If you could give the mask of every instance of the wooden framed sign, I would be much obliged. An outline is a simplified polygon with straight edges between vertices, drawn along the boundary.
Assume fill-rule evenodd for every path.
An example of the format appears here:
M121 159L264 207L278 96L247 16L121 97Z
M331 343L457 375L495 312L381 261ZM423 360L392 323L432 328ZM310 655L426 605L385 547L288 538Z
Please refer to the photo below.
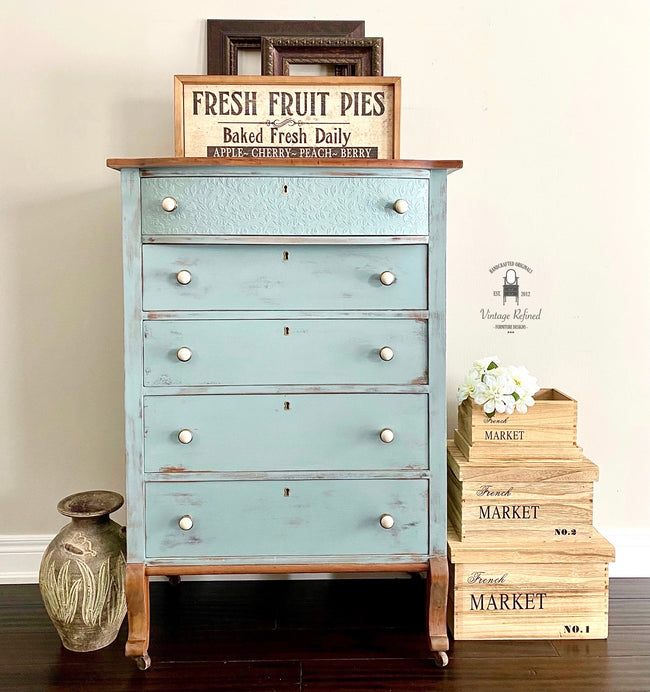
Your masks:
M175 76L175 156L234 158L311 158L392 159L399 158L400 98L400 77L321 77L200 75L196 76Z

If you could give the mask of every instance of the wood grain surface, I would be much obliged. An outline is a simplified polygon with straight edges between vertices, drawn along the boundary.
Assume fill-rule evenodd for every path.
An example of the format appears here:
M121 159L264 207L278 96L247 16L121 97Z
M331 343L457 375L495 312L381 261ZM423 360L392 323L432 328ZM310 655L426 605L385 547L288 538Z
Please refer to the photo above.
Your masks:
M488 441L495 445L517 446L519 442L576 442L577 412L577 401L554 389L542 389L534 396L535 404L524 414L516 411L512 414L496 414L490 418L486 416L481 406L466 399L458 408L459 423L458 428L471 445Z
M611 579L609 636L607 640L508 642L452 641L448 668L434 668L427 650L422 605L427 595L424 579L280 580L225 582L184 582L175 587L160 582L152 583L152 648L156 653L152 667L146 672L138 671L132 661L124 657L126 625L113 645L96 652L78 654L63 649L42 605L37 585L0 585L0 689L4 692L134 692L203 691L207 690L354 691L430 692L438 689L471 692L646 692L650 687L650 579Z
M114 169L131 168L189 167L196 166L208 167L221 166L240 166L249 167L263 164L267 165L289 167L376 168L384 168L443 169L451 171L462 169L464 163L460 160L424 160L402 159L376 159L372 160L352 159L297 159L269 158L259 159L187 157L159 157L157 158L111 158L106 161L107 166Z
M568 482L597 481L599 476L598 466L584 457L570 461L566 460L559 461L543 460L517 461L481 460L469 462L463 455L453 440L449 440L447 460L449 469L459 481L469 481L489 483L559 481Z
M508 539L528 542L542 540L582 540L593 536L593 482L557 482L553 481L519 482L514 481L490 483L458 480L450 468L448 475L448 498L449 518L461 539L483 538L486 542L499 539L499 535L508 534Z

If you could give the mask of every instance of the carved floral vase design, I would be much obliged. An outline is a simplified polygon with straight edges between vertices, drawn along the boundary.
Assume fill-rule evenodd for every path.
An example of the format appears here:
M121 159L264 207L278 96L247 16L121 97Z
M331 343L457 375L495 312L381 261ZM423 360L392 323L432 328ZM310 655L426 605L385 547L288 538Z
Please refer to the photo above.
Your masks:
M58 512L72 519L50 543L42 558L39 576L41 595L48 614L56 628L65 648L74 651L92 651L103 648L115 640L126 613L126 605L124 581L126 562L126 529L110 519L109 514L120 508L125 500L120 494L109 491L87 491L68 496L58 503Z

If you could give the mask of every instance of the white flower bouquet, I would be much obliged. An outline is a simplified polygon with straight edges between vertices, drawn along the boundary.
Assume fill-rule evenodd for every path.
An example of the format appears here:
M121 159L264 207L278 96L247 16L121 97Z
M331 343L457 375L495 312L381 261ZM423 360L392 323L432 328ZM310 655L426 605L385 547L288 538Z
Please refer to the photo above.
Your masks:
M491 417L498 413L512 414L515 410L521 413L526 413L529 407L535 404L533 396L540 389L537 383L537 379L530 374L525 366L501 366L498 358L486 357L474 362L468 374L458 388L458 404L469 398L482 407L487 417Z

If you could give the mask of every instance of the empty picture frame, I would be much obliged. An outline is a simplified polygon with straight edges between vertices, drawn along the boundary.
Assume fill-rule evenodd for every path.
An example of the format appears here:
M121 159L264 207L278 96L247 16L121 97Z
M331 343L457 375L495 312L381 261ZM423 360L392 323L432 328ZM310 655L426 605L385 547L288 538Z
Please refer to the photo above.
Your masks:
M207 74L238 75L238 50L261 50L261 36L325 36L359 38L365 37L365 20L343 21L284 20L251 20L207 19Z
M291 64L309 64L330 65L334 66L334 73L339 76L383 76L383 39L379 37L352 38L344 37L275 37L263 36L261 45L262 61L262 75L289 76Z

